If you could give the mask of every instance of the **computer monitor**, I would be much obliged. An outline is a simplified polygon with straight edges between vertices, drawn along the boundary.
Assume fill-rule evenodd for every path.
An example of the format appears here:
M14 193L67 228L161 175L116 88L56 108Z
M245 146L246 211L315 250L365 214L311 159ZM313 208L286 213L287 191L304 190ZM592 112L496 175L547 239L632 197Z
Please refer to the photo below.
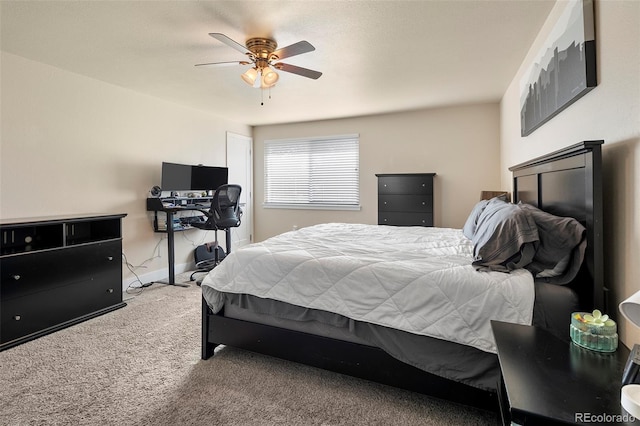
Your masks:
M162 190L171 191L183 191L191 189L191 170L192 166L174 163L162 162L162 171L161 186Z
M214 190L223 185L228 183L228 168L224 167L215 167L199 165L195 166L192 166L191 185L191 190Z
M204 191L215 190L220 186L228 183L228 168L224 167L217 167L198 165L188 165L166 162L162 162L162 171L161 188L165 191Z

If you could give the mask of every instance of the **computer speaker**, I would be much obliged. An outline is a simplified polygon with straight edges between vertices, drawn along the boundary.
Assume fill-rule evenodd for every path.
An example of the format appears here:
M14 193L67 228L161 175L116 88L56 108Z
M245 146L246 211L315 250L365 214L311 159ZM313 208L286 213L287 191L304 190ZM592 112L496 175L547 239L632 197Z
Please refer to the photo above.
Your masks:
M162 190L159 186L154 186L149 192L152 197L160 197Z

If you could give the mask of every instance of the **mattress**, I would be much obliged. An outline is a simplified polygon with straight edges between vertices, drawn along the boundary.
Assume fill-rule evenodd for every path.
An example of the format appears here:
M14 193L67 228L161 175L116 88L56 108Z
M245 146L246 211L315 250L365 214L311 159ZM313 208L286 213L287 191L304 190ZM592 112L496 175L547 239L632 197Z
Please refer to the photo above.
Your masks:
M225 294L242 294L286 303L304 308L334 313L355 321L464 345L489 353L495 353L495 344L490 327L491 319L530 325L532 321L535 290L532 275L526 270L508 272L477 272L471 265L473 258L473 244L458 229L415 227L400 227L336 223L318 225L279 235L263 242L243 247L229 254L222 263L208 274L202 282L203 295L214 313L219 311L225 303Z

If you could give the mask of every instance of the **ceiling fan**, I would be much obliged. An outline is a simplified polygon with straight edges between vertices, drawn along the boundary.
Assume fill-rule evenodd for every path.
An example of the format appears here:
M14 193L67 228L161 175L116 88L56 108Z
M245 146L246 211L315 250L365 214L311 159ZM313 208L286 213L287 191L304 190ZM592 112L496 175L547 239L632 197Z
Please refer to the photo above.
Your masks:
M220 33L209 33L210 36L241 52L248 57L248 61L234 61L197 64L194 66L227 65L253 65L241 77L246 83L253 87L263 88L269 88L275 85L279 78L276 69L316 80L323 74L317 71L281 62L280 60L316 50L308 41L301 41L277 50L277 44L275 40L261 37L251 38L243 45Z

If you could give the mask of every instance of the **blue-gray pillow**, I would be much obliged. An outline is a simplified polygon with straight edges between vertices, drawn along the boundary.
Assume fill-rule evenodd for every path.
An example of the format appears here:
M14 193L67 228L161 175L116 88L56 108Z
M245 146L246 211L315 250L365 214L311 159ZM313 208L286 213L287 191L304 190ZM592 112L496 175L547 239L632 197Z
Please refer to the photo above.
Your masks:
M481 200L480 202L476 203L467 219L465 224L462 230L463 234L469 239L472 239L476 229L478 219L486 206L489 202L489 200Z

